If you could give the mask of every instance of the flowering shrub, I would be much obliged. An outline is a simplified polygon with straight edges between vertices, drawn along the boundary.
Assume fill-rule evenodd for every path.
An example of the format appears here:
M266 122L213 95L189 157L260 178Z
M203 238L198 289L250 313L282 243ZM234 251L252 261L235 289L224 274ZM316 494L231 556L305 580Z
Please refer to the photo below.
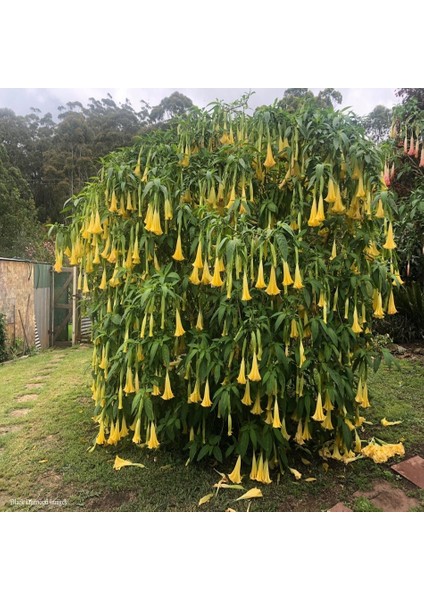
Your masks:
M359 412L369 406L367 379L370 366L377 368L380 358L371 342L371 320L396 312L392 288L400 284L391 219L394 202L383 180L381 156L348 116L331 110L306 108L292 115L276 107L262 107L249 117L241 108L216 105L209 111L196 109L164 130L147 133L135 146L106 156L100 175L74 201L70 225L57 228L55 269L60 271L64 253L80 270L79 288L90 298L93 321L93 396L99 429L96 444L116 444L129 434L134 442L153 449L166 442L184 445L191 460L210 456L219 461L231 455L238 456L231 480L238 481L243 463L250 465L252 479L270 483L270 467L287 464L288 449L306 444L331 448L332 456L348 460L362 446L357 431L364 419Z

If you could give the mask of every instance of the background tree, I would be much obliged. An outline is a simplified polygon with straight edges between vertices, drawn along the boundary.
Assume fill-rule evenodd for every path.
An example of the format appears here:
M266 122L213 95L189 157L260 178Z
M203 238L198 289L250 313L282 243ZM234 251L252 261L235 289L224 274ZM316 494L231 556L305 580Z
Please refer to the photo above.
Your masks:
M42 258L40 239L42 235L41 226L37 221L35 205L32 198L29 186L19 169L12 165L4 148L0 147L0 256L7 257L27 257L29 252L37 257Z
M377 105L362 121L368 136L377 143L379 143L388 138L392 119L392 111L383 105Z

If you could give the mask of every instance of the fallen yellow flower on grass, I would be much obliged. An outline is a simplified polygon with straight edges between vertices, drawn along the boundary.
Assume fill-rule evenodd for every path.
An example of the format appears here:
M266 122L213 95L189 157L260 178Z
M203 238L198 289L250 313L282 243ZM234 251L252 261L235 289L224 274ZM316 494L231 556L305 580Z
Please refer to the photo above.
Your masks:
M302 474L300 472L293 468L289 468L290 472L294 475L295 479L298 480L302 478Z
M200 499L198 503L198 506L200 506L208 502L212 499L214 495L213 493L209 493Z
M235 500L237 501L242 500L250 500L248 499L263 497L262 491L258 488L253 488L249 490L244 494Z
M385 418L382 418L384 419L381 419L381 424L386 427L388 426L392 426L397 425L402 423L402 421L401 420L395 421L389 421Z
M132 461L120 458L121 457L117 456L116 455L115 460L113 467L115 470L119 470L124 467L129 466L134 466L142 468L145 468L145 465L140 463L133 463Z
M396 455L404 456L405 452L404 447L402 443L394 444L385 444L381 445L374 442L372 442L365 447L361 451L363 456L370 458L376 463L384 463L391 458Z
M317 480L317 479L313 477L309 477L304 480L306 482L313 482Z

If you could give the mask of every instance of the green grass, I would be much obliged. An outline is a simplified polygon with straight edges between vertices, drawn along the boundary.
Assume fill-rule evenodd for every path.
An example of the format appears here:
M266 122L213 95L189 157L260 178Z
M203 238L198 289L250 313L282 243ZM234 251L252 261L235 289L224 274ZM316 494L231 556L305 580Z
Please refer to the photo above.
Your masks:
M82 347L47 352L0 366L0 510L7 511L222 511L228 509L247 510L248 502L234 502L243 492L236 490L222 490L208 503L198 508L198 499L213 491L212 486L221 478L215 470L229 472L233 464L219 465L205 462L186 465L186 455L162 447L154 452L138 448L128 439L116 447L97 447L90 453L97 430L92 418L92 402L89 389L91 349ZM354 491L370 489L376 480L387 480L418 500L420 505L416 510L424 510L424 493L389 469L389 464L377 465L365 458L347 465L330 460L327 472L320 457L313 459L310 465L302 464L300 456L292 456L293 465L303 474L303 480L295 481L292 475L272 473L273 485L261 486L264 498L251 501L249 511L324 511L341 500L355 511L376 510L369 500L352 498ZM424 455L424 416L423 366L402 360L400 371L384 368L370 379L370 392L372 407L366 415L370 422L360 434L364 440L374 436L392 442L404 441L407 457L418 453ZM144 469L130 467L117 471L113 470L113 459L117 456L146 464ZM402 424L395 427L385 428L378 423L383 416L390 420L402 420ZM39 389L26 389L26 384L37 383L37 377L42 385ZM37 394L32 400L18 401L25 394ZM246 479L246 489L259 485ZM317 478L315 482L304 482L307 477ZM12 412L29 408L26 414Z

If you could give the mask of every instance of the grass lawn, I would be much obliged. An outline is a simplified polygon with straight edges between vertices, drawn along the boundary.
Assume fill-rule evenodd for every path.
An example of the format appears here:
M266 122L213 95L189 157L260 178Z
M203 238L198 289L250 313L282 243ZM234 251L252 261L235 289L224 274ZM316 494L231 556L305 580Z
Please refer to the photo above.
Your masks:
M218 465L204 462L185 466L186 456L161 448L154 452L137 448L128 440L115 447L97 447L90 453L97 429L92 419L92 402L89 391L91 348L83 347L50 351L0 366L0 511L222 511L227 509L246 510L247 504L233 501L244 492L225 488L208 503L198 507L198 499L213 491L212 486L221 478L214 469L229 472L234 464ZM246 489L260 485L264 498L251 501L250 511L325 511L340 500L355 511L375 510L365 498L352 498L355 491L366 491L377 481L388 481L419 501L417 510L424 511L424 492L389 469L396 459L380 466L367 459L361 459L347 465L330 460L328 469L324 471L322 459L316 458L307 466L296 456L293 464L304 476L296 482L292 475L271 473L274 483L266 487L246 479ZM361 437L368 440L374 435L389 442L403 441L407 458L416 454L424 455L424 367L419 363L403 360L399 370L383 368L372 377L369 388L372 405L366 416L375 425L366 425ZM130 467L117 471L112 468L116 454L123 458L144 463L145 469ZM383 416L392 421L403 420L401 425L386 428L379 424ZM305 478L316 478L314 482L305 482Z

